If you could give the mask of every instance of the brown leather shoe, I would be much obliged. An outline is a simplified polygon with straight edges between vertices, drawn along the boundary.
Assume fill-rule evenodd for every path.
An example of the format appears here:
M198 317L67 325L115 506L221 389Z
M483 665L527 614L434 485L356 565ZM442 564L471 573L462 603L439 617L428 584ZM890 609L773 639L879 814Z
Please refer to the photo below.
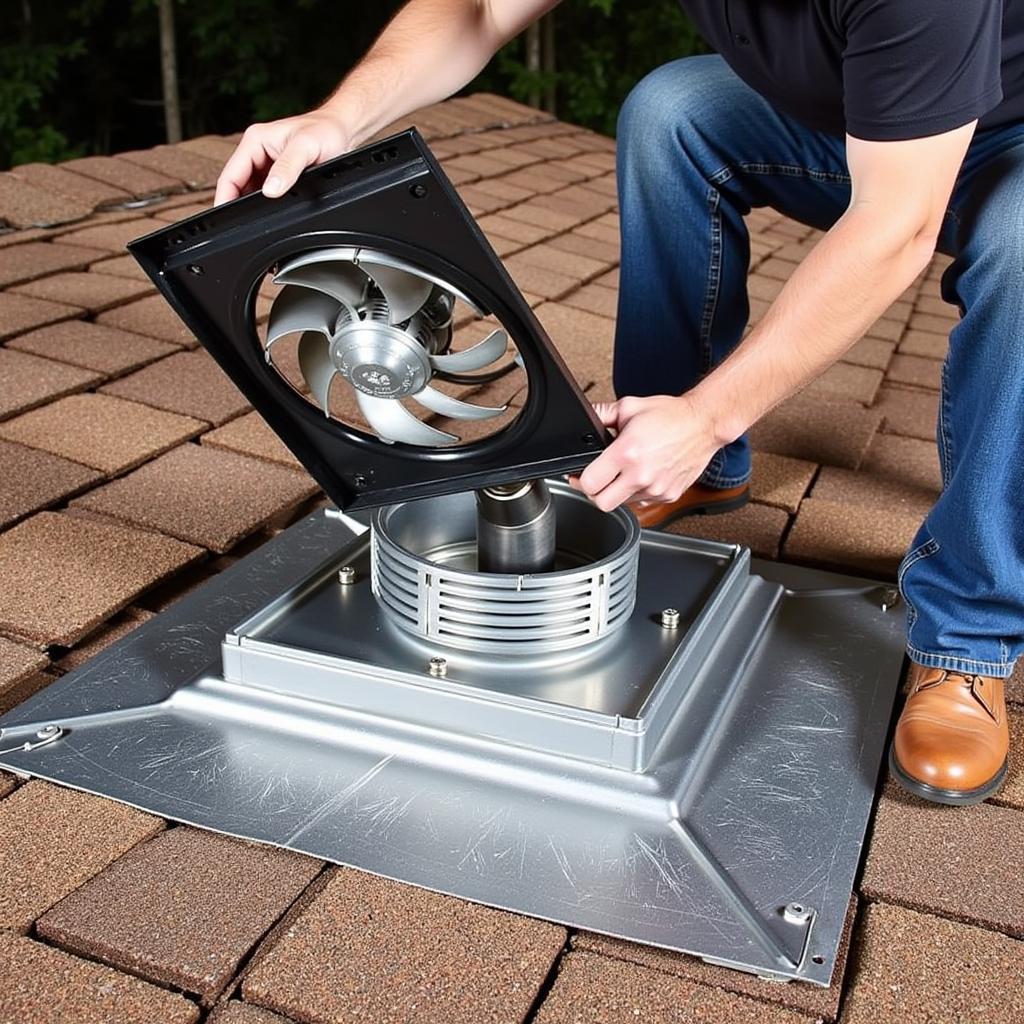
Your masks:
M898 722L889 756L890 770L903 788L924 799L945 804L961 805L981 802L997 792L1006 776L1009 741L1003 679L965 674L912 664L909 679L909 695Z
M657 529L668 525L677 519L686 516L724 513L741 507L749 501L749 484L743 484L734 488L717 489L696 482L674 502L633 502L628 506L635 514L642 528Z

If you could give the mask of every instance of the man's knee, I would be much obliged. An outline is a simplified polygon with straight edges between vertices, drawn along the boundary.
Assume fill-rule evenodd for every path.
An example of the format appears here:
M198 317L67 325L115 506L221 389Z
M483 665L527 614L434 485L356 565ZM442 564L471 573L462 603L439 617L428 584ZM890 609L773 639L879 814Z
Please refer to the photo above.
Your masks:
M628 95L620 111L617 129L617 138L620 145L628 148L656 146L692 137L692 129L706 129L721 106L721 90L730 75L720 58L709 55L683 58L661 66L642 78Z

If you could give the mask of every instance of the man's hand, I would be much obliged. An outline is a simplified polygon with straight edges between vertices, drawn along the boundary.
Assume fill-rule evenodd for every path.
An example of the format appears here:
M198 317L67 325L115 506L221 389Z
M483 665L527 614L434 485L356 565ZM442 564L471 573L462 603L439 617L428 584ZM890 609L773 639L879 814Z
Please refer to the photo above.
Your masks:
M220 204L261 188L268 197L277 198L292 187L300 174L306 167L323 162L343 153L352 146L350 134L338 115L322 107L302 115L272 122L250 125L221 173L216 187L215 204Z
M605 425L617 433L615 440L579 477L569 480L572 485L588 495L602 511L610 511L627 501L675 501L700 476L722 443L716 436L713 421L690 395L679 396L627 397L616 402L595 404L595 410Z

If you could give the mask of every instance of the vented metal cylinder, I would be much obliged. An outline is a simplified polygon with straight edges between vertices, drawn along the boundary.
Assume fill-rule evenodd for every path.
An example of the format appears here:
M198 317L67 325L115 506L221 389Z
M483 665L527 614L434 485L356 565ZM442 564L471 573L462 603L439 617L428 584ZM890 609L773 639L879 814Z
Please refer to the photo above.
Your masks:
M473 651L517 655L566 650L587 645L615 631L627 622L634 608L640 532L635 516L625 508L607 515L562 482L550 484L556 523L555 563L553 571L529 574L480 572L477 567L477 512L475 494L468 492L385 507L375 511L372 526L372 589L379 603L391 619L406 632L444 645Z

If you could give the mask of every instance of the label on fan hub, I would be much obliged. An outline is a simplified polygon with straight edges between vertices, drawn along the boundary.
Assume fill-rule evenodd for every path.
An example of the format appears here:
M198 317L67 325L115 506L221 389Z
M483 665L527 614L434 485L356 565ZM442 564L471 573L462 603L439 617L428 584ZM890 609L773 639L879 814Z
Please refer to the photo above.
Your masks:
M351 373L350 380L354 386L365 393L381 398L396 398L411 394L415 387L417 373L414 368L408 366L402 376L395 374L392 369L380 364L369 363L357 366Z

